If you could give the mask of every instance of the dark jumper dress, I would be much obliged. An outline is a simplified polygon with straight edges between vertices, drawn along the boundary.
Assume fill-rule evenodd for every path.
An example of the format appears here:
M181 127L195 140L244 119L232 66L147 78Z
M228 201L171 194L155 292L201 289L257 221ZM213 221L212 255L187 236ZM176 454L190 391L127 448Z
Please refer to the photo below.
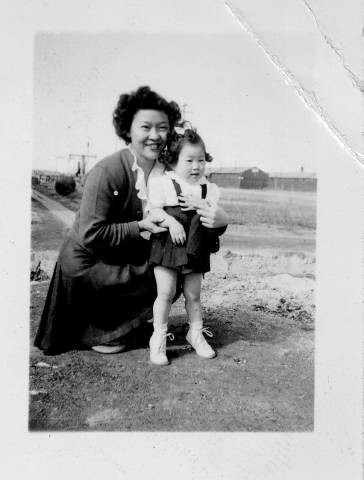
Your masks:
M211 231L203 226L200 221L200 217L195 210L183 211L180 206L168 206L163 209L183 225L186 235L186 242L182 245L173 244L169 231L151 235L151 246L150 263L154 266L158 265L180 271L184 268L191 269L197 273L204 273L210 271L210 265L211 241L218 241L217 235L212 236ZM173 178L172 180L177 196L181 194L181 187ZM207 187L205 183L201 187L202 192L201 198L206 199Z

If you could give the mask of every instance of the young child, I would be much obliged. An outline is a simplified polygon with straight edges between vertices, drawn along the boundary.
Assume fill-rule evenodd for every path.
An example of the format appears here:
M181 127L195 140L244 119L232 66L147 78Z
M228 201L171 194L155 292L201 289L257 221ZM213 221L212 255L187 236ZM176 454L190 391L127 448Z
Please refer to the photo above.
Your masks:
M163 226L168 226L168 231L152 236L150 262L153 266L158 292L153 308L153 320L154 332L150 340L150 359L153 364L165 366L169 363L166 354L166 337L169 336L173 341L173 335L167 332L168 318L176 289L177 276L182 274L182 286L189 323L189 330L186 338L200 357L208 359L215 357L216 353L206 341L202 333L211 337L212 333L203 326L200 301L201 281L204 273L210 271L210 252L216 251L217 237L215 233L202 225L196 210L206 202L217 202L220 195L217 185L208 182L204 175L206 163L213 158L207 153L202 139L193 129L188 129L181 135L177 135L163 160L170 169L162 176L151 179L148 187L149 209L150 215L156 214L164 217ZM215 249L210 248L215 244Z

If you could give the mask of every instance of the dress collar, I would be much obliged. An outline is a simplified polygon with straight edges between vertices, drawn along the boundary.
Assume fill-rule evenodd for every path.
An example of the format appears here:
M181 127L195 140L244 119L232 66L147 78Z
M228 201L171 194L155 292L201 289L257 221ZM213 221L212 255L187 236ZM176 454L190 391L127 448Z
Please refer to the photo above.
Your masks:
M131 154L133 158L133 162L131 167L133 172L136 172L136 178L135 187L137 191L137 196L143 201L147 201L148 199L147 186L147 182L145 181L145 177L143 169L139 166L137 162L137 158L131 146L129 144L127 147ZM154 164L148 178L148 183L150 178L157 176L163 175L165 169L164 165L157 160Z

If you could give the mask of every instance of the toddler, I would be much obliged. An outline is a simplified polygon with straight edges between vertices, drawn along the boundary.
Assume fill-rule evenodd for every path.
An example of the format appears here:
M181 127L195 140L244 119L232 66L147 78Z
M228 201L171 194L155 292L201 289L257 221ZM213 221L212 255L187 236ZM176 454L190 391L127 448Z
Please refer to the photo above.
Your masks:
M156 214L160 218L164 218L163 226L168 227L168 231L151 236L151 247L150 262L153 266L157 287L157 296L153 308L153 323L154 331L150 341L150 359L153 364L165 366L169 363L166 354L166 337L173 339L173 334L167 333L168 319L172 302L176 292L177 276L182 275L182 286L189 323L189 330L186 338L199 356L209 359L217 355L204 338L203 333L211 337L212 333L203 326L200 297L202 275L210 270L210 253L218 250L218 238L214 231L203 226L196 211L205 202L218 202L220 194L217 185L208 182L204 174L206 163L213 159L206 151L202 138L192 129L187 129L182 135L177 134L163 160L170 169L161 176L150 179L148 187L149 209L150 215Z

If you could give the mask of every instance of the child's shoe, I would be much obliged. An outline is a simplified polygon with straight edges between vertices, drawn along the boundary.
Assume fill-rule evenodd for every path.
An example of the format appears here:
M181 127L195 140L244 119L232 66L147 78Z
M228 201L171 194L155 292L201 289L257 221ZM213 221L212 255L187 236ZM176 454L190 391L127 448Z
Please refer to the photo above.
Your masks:
M203 358L208 359L214 358L216 355L216 353L207 342L202 334L204 333L211 338L214 335L206 328L200 328L198 329L194 328L190 328L187 334L186 338L187 340L195 350L198 355Z
M153 364L161 366L168 365L169 363L168 359L166 355L166 340L167 336L170 340L174 341L174 336L172 333L168 333L162 330L155 330L152 336L151 336L149 344L150 348L150 360Z

